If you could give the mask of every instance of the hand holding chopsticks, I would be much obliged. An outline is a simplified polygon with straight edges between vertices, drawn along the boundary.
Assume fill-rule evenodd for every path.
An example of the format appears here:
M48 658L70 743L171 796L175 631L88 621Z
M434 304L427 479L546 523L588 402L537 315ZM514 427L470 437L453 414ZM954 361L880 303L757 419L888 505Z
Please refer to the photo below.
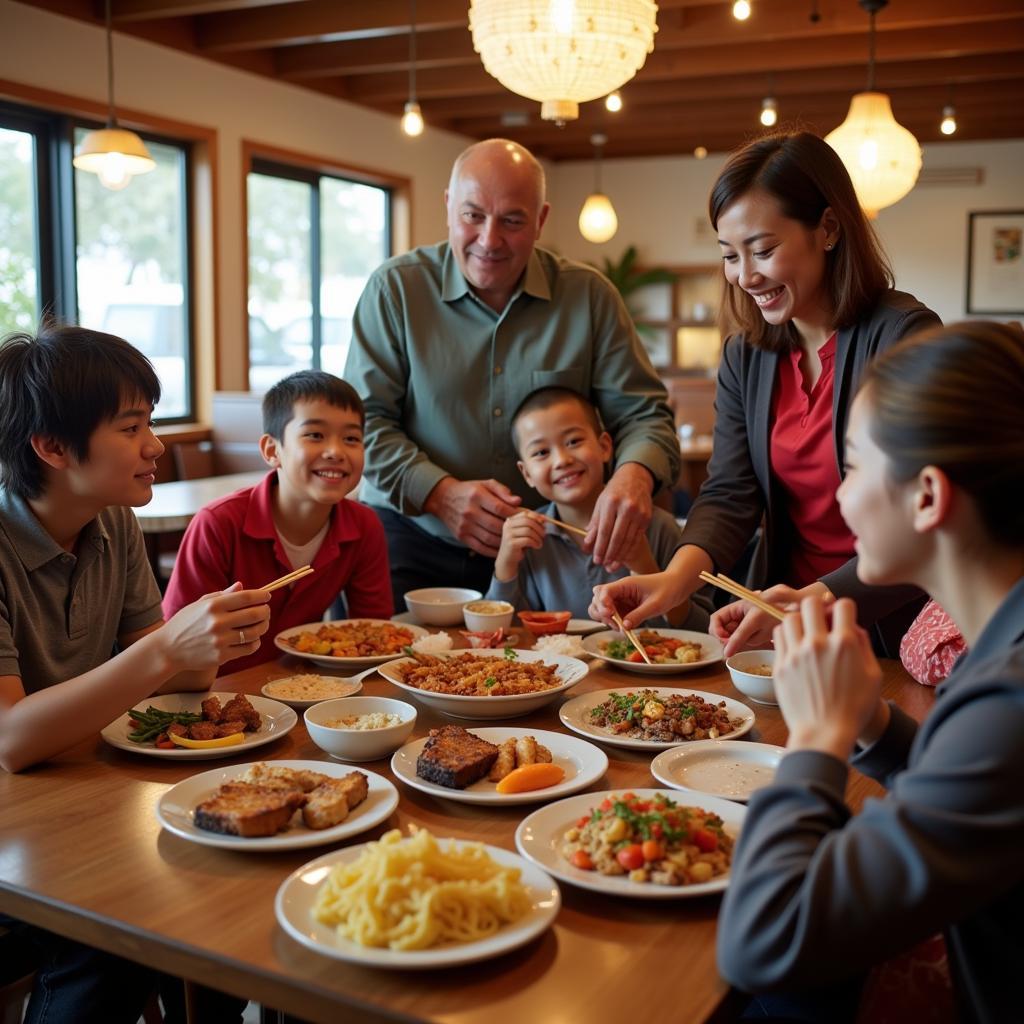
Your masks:
M780 621L785 618L785 612L765 600L761 596L737 583L721 573L716 576L703 570L700 574L700 579L746 601Z
M309 564L286 574L269 583L260 589L272 592L283 587L288 586L307 576L315 571Z
M558 519L533 510L529 510L528 514L545 521L551 523L556 526L584 537L587 536L587 531L581 528L566 523Z

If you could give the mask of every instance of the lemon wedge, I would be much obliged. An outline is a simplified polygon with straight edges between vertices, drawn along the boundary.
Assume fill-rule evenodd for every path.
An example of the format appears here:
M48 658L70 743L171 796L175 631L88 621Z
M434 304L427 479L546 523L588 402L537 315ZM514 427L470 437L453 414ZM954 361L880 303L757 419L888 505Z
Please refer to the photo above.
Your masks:
M205 749L232 746L242 744L245 738L243 733L234 733L226 736L205 740L197 740L186 737L179 736L173 733L168 733L169 739L176 745L192 749Z

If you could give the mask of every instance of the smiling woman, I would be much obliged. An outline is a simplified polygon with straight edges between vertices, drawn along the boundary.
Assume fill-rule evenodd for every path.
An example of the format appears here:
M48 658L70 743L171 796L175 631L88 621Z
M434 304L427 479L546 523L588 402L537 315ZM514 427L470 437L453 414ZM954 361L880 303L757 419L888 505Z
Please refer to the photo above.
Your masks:
M599 588L591 613L609 624L618 610L629 628L687 598L699 585L700 571L731 571L765 519L746 583L754 590L777 584L763 594L769 602L784 604L808 593L857 597L862 622L877 625L872 635L877 648L895 656L901 636L922 604L914 588L869 588L857 580L853 538L842 520L834 495L841 478L846 418L856 385L869 362L904 336L939 322L937 317L909 295L891 289L892 275L874 232L860 208L849 175L835 152L817 136L798 133L765 136L732 155L712 188L708 210L722 250L726 287L724 315L740 328L725 344L717 382L716 419L709 476L688 516L681 547L666 573L633 577ZM740 601L713 616L711 632L726 643L726 657L746 647L766 647L774 619Z

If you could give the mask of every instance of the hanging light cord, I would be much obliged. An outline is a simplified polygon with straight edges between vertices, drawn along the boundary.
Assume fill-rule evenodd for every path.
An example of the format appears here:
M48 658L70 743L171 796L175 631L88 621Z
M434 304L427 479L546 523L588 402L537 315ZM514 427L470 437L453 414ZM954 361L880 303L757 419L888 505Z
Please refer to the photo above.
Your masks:
M112 47L112 29L111 0L105 0L105 15L107 62L108 110L107 128L116 128L116 121L114 99L114 71Z
M869 93L875 91L875 45L876 39L875 35L876 27L875 23L876 15L876 10L870 10L869 44L868 89Z
M409 52L410 57L409 80L409 101L413 102L417 101L415 80L416 58L416 0L410 0L410 4L411 18Z

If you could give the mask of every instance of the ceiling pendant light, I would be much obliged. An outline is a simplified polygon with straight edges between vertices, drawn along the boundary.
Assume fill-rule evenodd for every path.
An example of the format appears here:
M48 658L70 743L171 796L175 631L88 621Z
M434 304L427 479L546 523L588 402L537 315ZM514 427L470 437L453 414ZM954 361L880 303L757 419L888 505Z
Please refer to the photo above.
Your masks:
M404 111L401 121L401 129L407 136L414 137L421 135L424 129L424 121L420 106L416 99L416 5L415 0L410 0L409 72L409 97L404 106Z
M595 189L585 200L579 216L579 229L582 236L591 243L600 244L608 241L617 233L618 219L609 197L601 191L601 151L608 138L604 134L596 133L591 136L591 142L595 149Z
M940 124L940 129L941 133L947 136L953 135L958 128L955 113L955 108L951 103L944 106L942 113L942 120Z
M775 125L778 119L777 102L773 96L766 96L762 101L761 111L759 119L761 124L766 127L771 127Z
M750 17L752 10L749 0L735 0L732 9L732 14L736 20L745 21Z
M97 174L101 183L110 190L121 190L129 184L133 176L150 172L157 166L144 142L136 133L118 127L115 113L111 2L105 1L105 22L107 57L108 116L105 128L91 131L86 134L74 153L73 164L77 169Z
M609 93L605 100L605 107L609 112L616 113L622 110L623 106L623 102L621 94L618 90Z
M854 95L845 121L826 136L826 140L839 155L851 176L860 204L870 218L874 218L879 210L900 200L913 188L919 173L922 160L920 146L912 133L897 123L892 113L889 95L875 91L875 15L889 0L859 0L860 6L870 15L868 83L868 90Z
M513 93L541 102L541 118L561 124L579 117L579 104L608 95L631 79L643 65L655 42L657 4L652 0L470 0L469 23L474 46L487 72Z

